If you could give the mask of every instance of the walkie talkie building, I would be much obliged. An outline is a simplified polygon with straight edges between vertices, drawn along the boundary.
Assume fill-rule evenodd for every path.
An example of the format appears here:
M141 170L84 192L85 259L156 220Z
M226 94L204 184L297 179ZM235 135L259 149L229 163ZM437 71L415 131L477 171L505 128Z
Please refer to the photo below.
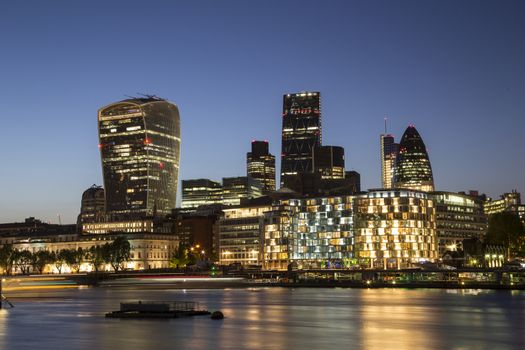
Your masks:
M145 98L132 98L108 105L98 110L99 145L101 156L105 191L106 211L110 219L125 219L149 216L161 216L169 213L176 205L180 152L180 118L177 106L163 99L149 96Z

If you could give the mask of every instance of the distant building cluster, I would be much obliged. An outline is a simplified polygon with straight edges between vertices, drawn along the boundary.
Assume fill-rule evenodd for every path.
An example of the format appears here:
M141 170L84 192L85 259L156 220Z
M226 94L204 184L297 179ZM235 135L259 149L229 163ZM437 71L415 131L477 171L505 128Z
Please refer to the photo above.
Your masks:
M276 160L267 141L253 140L246 156L246 176L224 177L219 182L208 178L186 179L181 180L182 204L176 209L181 140L179 111L176 105L154 96L128 99L105 106L98 111L99 146L102 164L104 186L93 185L83 193L77 225L49 225L30 217L23 223L0 224L0 245L11 244L18 249L31 251L87 248L124 236L131 244L131 258L126 268L139 270L171 267L173 259L183 247L196 251L201 261L242 268L284 269L297 268L311 269L346 268L400 269L438 262L444 258L451 258L475 240L483 240L487 232L488 216L501 212L513 212L525 220L525 209L518 192L514 191L494 200L474 191L458 193L435 190L432 167L423 138L412 124L408 127L397 144L393 135L386 133L380 135L381 188L362 191L360 173L346 168L344 147L322 144L321 96L319 92L300 92L283 95L280 179L276 180ZM500 266L503 261L500 248L492 248L486 266Z

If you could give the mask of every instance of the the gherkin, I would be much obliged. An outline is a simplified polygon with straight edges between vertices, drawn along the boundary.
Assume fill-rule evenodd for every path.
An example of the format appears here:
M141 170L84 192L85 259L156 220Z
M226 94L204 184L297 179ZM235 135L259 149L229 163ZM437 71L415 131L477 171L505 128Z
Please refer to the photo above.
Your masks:
M420 135L414 126L410 125L403 134L399 146L399 152L397 156L394 171L394 187L399 188L414 189L424 191L433 191L434 187L433 174L426 147Z

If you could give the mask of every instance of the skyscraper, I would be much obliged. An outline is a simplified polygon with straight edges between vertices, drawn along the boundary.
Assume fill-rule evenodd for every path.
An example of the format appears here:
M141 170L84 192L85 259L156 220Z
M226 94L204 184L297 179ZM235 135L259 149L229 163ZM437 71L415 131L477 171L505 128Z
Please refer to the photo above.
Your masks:
M99 146L101 154L107 213L112 220L117 219L169 214L171 209L175 207L180 155L180 120L177 106L165 100L152 96L142 98L132 98L111 104L100 109L98 113Z
M396 158L399 150L399 144L395 143L393 135L387 134L385 133L380 135L381 155L380 154L381 159L382 186L385 189L392 188L393 184L393 170L395 163Z
M282 144L281 161L281 187L287 187L288 180L301 173L311 173L313 170L313 148L321 145L321 117L320 92L300 92L300 93L284 95L283 100Z
M420 135L414 126L410 125L403 134L399 146L399 152L397 156L394 171L394 187L426 191L433 191L434 187L433 176L431 166L425 145Z
M345 173L344 148L337 146L320 146L318 147L314 147L313 152L313 171L321 175L321 179L345 179Z
M275 157L269 153L269 145L267 141L252 141L251 146L251 152L247 152L247 175L259 181L262 185L265 192L271 191L275 191L276 187L275 172Z

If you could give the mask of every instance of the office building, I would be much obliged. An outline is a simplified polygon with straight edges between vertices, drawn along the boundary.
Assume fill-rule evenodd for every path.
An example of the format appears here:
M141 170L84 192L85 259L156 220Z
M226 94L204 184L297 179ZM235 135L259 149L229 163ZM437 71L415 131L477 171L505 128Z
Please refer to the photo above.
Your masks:
M353 249L354 245L353 236L354 225L353 210L353 198L349 196L332 196L328 197L288 200L288 203L294 214L292 231L289 239L290 259L303 268L326 268L337 262L341 263L345 259L353 258Z
M356 172L358 171L346 171L345 174L345 179L348 183L350 187L353 187L354 193L360 192L361 190L361 184L360 173Z
M414 126L410 125L406 130L401 139L399 146L399 152L397 156L394 171L394 187L408 189L424 191L434 191L434 185L433 176L431 166L425 145L420 135Z
M436 217L433 199L427 193L413 190L374 190L355 197L354 202L354 240L355 244L354 249L356 257L360 264L372 268L383 268L390 269L410 267L420 262L427 261L435 261L438 257L438 249L436 233Z
M240 205L242 199L246 199L255 198L262 196L262 184L257 180L246 176L241 177L233 177L223 178L223 182L222 201L223 205Z
M182 180L182 208L196 208L203 205L207 205L222 204L222 187L221 183L207 179L191 179L189 180Z
M223 209L224 215L219 221L219 234L218 239L219 261L221 265L238 264L244 266L256 265L257 266L262 266L262 253L263 221L264 213L272 209L271 203L250 205L250 204Z
M439 251L441 257L447 251L454 251L463 250L463 240L468 239L475 238L479 240L483 239L487 231L487 217L483 211L483 201L479 198L464 194L440 191L429 193L434 201L436 212L436 230L438 239Z
M268 211L263 214L263 239L262 243L263 257L263 269L270 270L286 270L290 262L290 241L293 231L293 220L295 212L289 205L287 199L274 206Z
M320 146L318 147L314 147L313 152L313 171L321 175L321 179L345 179L345 169L344 148L337 146Z
M281 168L281 187L288 187L288 179L293 177L301 173L311 173L313 170L313 148L321 145L321 117L320 92L301 92L293 94L286 94L283 98L282 133Z
M485 214L490 215L506 211L516 211L521 205L521 197L520 193L514 190L509 193L505 193L501 195L499 199L494 199L488 198L484 205L484 210ZM516 208L516 210L512 209Z
M100 109L98 113L99 146L101 155L106 203L106 211L111 221L126 218L167 215L176 205L176 197L178 180L180 149L180 127L179 112L177 106L165 100L155 97L133 98L111 104Z
M276 190L275 170L275 156L269 153L269 145L267 141L252 141L251 146L251 152L247 152L247 176L257 180L261 183L263 192L267 193Z
M104 221L105 217L105 194L104 189L100 186L94 185L90 187L90 188L83 192L81 202L81 210L79 218L79 224L86 223L99 222Z
M387 134L380 135L381 157L382 188L389 189L393 187L393 174L395 163L396 158L399 151L399 144L395 143L393 135Z

